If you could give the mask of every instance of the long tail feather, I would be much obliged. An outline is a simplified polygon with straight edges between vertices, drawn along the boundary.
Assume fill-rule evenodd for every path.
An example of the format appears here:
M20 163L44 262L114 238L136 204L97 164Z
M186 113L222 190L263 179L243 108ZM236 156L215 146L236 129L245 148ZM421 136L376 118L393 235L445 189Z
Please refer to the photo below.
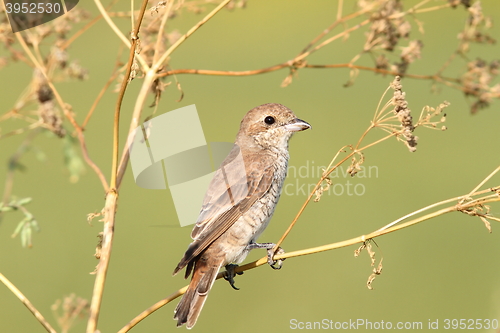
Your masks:
M192 328L195 324L202 309L219 270L222 265L222 262L215 262L205 261L201 258L196 261L192 279L186 292L174 311L174 318L177 322L178 327L185 324L188 329Z

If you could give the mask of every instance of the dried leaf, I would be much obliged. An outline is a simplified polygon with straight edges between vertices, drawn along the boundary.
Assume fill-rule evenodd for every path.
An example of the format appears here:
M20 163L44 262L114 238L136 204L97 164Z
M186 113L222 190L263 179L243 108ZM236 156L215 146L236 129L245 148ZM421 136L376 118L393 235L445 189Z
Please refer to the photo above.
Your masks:
M488 229L489 233L492 233L492 230L490 222L484 217L480 216L480 218L483 222L484 223L486 228Z

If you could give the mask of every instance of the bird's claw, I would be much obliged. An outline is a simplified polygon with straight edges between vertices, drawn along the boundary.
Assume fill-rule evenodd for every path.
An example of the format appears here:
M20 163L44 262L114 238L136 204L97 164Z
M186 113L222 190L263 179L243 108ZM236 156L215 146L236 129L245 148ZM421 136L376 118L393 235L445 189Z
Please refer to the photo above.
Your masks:
M275 253L272 248L267 250L268 254L268 263L273 269L277 270L281 269L283 262L286 259L273 260L274 255L284 254L286 252L280 247L279 246Z
M235 264L230 264L225 266L226 271L224 272L224 276L223 276L226 281L228 281L232 288L236 290L240 290L235 285L234 277L237 275L241 275L244 273L242 272L235 272L235 268L239 266Z
M274 269L276 270L281 269L282 265L282 264L285 259L273 260L274 255L278 255L286 253L285 252L280 246L276 251L272 250L275 248L276 244L272 243L256 243L252 242L247 246L247 250L257 249L267 249L267 261L270 266Z

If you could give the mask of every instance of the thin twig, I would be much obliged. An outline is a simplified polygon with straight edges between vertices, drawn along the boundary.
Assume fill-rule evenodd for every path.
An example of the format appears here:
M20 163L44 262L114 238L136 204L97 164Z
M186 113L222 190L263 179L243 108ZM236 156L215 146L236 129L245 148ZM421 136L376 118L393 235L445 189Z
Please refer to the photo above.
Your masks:
M32 123L28 126L24 128L19 128L10 132L0 135L0 139L4 139L9 137L12 136L21 134L27 131L30 131L40 127L43 127L49 129L51 128L45 124L44 124L42 120L37 120Z
M36 58L26 44L20 33L16 33L15 35L18 41L21 45L25 52L33 63L35 67L39 70L46 80L46 81L53 93L59 105L67 119L68 119L74 128L79 128L79 126L68 109L62 98L50 79L45 69L42 65Z
M61 46L60 45L61 50L65 50L67 48L80 36L87 30L90 28L101 19L104 17L102 15L98 15L90 21L83 27L77 31L71 36L66 40L65 40ZM107 12L119 1L117 0L113 0L106 6L105 11Z
M132 40L126 73L122 83L116 106L115 113L113 131L113 151L112 170L110 188L106 196L106 203L104 209L104 227L101 254L100 260L97 269L90 309L90 313L86 333L92 333L96 332L106 277L109 265L114 235L114 229L116 209L118 194L116 186L116 181L118 160L119 130L119 121L121 105L125 91L127 87L135 54L135 49L138 39L138 34L147 5L148 0L143 0L135 28L132 34ZM94 1L99 2L99 0Z
M131 44L129 57L124 78L119 92L114 115L113 138L113 148L112 171L110 184L111 188L116 189L116 179L118 167L119 132L119 123L121 107L126 90L128 86L130 75L132 71L132 65L136 55L136 47L139 39L138 35L142 21L149 0L143 0L143 1L136 25L131 37L132 42Z
M115 34L120 38L127 48L131 48L131 43L119 29L114 22L113 22L108 13L102 4L100 0L94 0L95 3L101 14ZM144 71L145 71L149 69L149 67L143 57L139 54L135 55L140 63Z
M86 162L92 169L96 173L102 184L104 189L107 191L108 187L109 187L105 178L102 172L99 167L95 164L89 156L88 153L83 133L82 132L82 128L78 125L74 119L69 113L64 106L61 106L65 111L65 113L77 132L83 156ZM47 81L53 90L56 97L58 97L58 101L60 105L64 105L64 103L54 87L47 78ZM36 127L45 127L45 124L41 123L42 124L33 123L30 127L37 125Z
M466 200L481 187L497 173L500 171L500 166L499 166L492 172L482 181L466 196L464 196L460 202L461 205L465 200Z
M176 41L160 58L158 62L151 67L155 68L155 72L172 53L175 50L188 38L215 15L232 0L224 0L214 9L194 26L185 34Z
M341 64L326 64L322 65L316 64L304 64L299 67L302 68L312 68L316 69L335 68L347 68L373 72L385 75L398 76L415 79L436 81L444 84L452 88L457 89L467 94L477 96L479 93L459 85L460 80L456 78L445 77L437 74L432 75L421 75L404 73L372 67L357 65L350 63L343 63ZM177 69L163 72L158 74L158 77L164 77L172 75L185 74L191 74L217 76L247 76L263 74L276 71L285 68L293 68L295 62L289 61L284 63L262 69L242 71L202 70L204 69ZM500 97L498 93L495 97Z
M346 161L356 154L354 151L346 156L331 169L324 173L313 189L310 193L308 197L299 210L295 217L290 224L281 237L276 243L274 249L275 253L276 251L291 231L293 227L294 227L298 220L316 192L320 187L322 183L338 166ZM273 258L277 258L276 256Z
M158 32L155 48L155 50L153 58L153 63L154 63L158 62L158 58L160 54L159 50L162 50L161 45L163 42L163 35L166 23L171 12L173 5L174 1L169 1L162 18Z
M159 73L157 77L164 77L172 75L183 74L213 75L214 76L246 76L262 74L271 72L290 67L294 64L290 62L285 63L269 67L262 69L242 71L226 71L214 70L192 69L180 69L167 71Z
M299 55L306 53L315 44L340 24L355 18L364 14L372 9L376 5L373 3L369 6L360 11L350 14L342 18L339 18L339 14L341 15L343 5L343 1L339 1L337 13L337 20L324 30L316 37L301 51Z
M351 158L355 155L370 147L388 139L394 136L398 136L398 132L393 132L384 137L373 142L363 147L359 148L359 146L364 138L370 130L375 127L372 123L368 128L363 134L361 138L358 142L355 148L346 156L334 166L328 170L324 172L322 176L317 183L302 206L297 214L281 237L276 244L274 248L275 252L291 231L307 206L310 202L313 196L320 187L324 180L326 180L330 174L342 164ZM337 154L335 157L339 155Z
M182 43L230 2L230 0L225 0L221 3L194 26L184 35L180 38L162 55L158 61L151 66L150 70L148 70L144 78L143 84L136 100L132 117L129 129L129 135L125 146L122 152L118 169L117 182L116 182L118 189L120 185L126 170L129 158L129 148L131 141L131 134L139 125L140 118L147 94L153 81L163 75L158 73L159 68L163 65L163 63Z
M94 333L96 332L105 282L110 259L114 230L114 220L116 209L118 194L111 188L107 193L105 206L103 210L104 216L104 225L101 254L99 263L97 269L94 285L90 309L90 313L87 325L86 333Z
M161 300L142 312L126 325L116 333L125 333L127 332L148 316L157 310L170 302L185 293L187 289L187 285L172 294Z
M104 175L100 169L93 161L90 157L87 149L83 132L81 129L77 129L78 137L78 138L84 159L86 162L92 169L96 174L101 182L102 185L105 192L109 191L109 186L106 179Z
M92 115L98 104L113 81L116 79L120 72L118 69L119 65L119 61L117 61L115 67L112 72L114 72L113 73L101 90L96 98L93 103L89 111L86 116L84 121L81 126L83 130L85 129Z

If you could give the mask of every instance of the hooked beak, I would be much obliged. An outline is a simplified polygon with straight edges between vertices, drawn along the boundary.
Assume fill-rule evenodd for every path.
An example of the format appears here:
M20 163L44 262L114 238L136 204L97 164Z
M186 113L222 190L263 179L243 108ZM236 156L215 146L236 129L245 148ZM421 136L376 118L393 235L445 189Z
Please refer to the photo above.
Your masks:
M297 118L290 123L286 125L285 126L286 129L291 132L295 132L302 131L313 127L308 123L300 119Z

